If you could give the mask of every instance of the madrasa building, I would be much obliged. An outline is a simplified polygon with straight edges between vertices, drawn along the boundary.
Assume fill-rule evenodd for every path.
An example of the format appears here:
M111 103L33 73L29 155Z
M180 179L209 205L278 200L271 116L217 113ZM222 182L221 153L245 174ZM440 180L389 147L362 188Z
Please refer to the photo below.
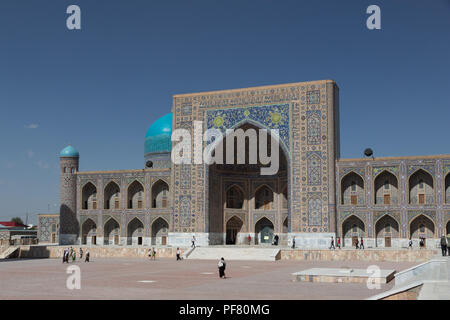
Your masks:
M239 89L174 95L171 112L157 120L150 126L145 137L145 150L142 169L131 170L79 172L80 153L70 145L60 152L60 215L39 215L38 237L41 243L135 246L165 245L172 246L188 246L194 235L198 246L243 244L270 245L277 234L281 245L288 245L294 237L298 248L328 248L331 237L340 237L344 246L351 247L357 238L364 238L366 247L407 247L410 238L416 247L419 238L423 237L427 247L436 247L441 236L450 232L450 155L348 159L340 159L339 112L339 88L333 80L317 81ZM193 137L196 132L195 121L202 121L203 131L213 128L225 133L225 129L277 129L279 141L279 169L274 175L261 175L262 164L205 164L176 164L171 161L172 142L171 136L174 129L186 129Z

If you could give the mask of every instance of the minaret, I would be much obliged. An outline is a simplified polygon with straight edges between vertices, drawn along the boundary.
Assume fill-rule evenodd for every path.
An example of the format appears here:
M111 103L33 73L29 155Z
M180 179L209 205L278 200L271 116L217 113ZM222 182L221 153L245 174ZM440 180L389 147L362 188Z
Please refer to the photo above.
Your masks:
M69 145L60 152L60 223L59 221L60 229L60 234L59 241L61 245L76 244L79 233L79 222L77 218L77 174L79 166L79 154L76 149Z

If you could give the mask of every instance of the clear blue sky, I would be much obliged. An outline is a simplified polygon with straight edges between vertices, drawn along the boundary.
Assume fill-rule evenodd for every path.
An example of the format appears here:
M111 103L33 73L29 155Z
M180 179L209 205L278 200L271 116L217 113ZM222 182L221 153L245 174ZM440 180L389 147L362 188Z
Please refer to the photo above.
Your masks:
M376 156L399 156L449 153L450 85L450 0L416 1L372 1L230 0L224 1L100 0L1 0L0 5L0 220L31 213L29 222L36 222L35 213L56 210L59 203L58 152L70 142L81 153L80 170L134 169L143 167L144 134L154 120L170 111L173 94L325 79L334 79L340 87L341 125L341 157L360 157L365 146L373 147ZM82 31L69 31L66 27L66 8L72 4L80 5L82 13ZM366 9L371 3L381 6L381 30L370 31L366 27Z

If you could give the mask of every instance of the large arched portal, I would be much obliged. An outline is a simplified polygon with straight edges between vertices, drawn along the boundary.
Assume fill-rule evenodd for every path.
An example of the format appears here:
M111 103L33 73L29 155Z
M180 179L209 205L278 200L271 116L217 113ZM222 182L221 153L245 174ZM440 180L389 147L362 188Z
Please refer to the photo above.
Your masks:
M120 230L120 226L118 222L113 218L111 218L105 223L104 228L104 245L119 245Z
M289 214L289 188L287 172L288 168L287 154L275 138L272 142L270 131L260 131L259 127L252 123L244 123L232 132L227 134L209 154L207 171L208 183L208 222L209 244L217 244L248 243L247 237L251 236L251 242L261 243L256 228L256 223L261 216L269 217L273 222L271 223L272 233L279 234L281 239L286 238L291 227L284 223L286 218ZM248 222L239 224L237 220L244 220ZM267 171L270 167L274 170Z

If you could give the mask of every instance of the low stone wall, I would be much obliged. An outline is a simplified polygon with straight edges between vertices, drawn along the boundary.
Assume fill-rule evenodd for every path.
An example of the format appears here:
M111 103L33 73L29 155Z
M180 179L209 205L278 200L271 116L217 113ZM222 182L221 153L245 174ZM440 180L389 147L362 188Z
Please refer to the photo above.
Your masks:
M333 250L311 250L281 249L281 260L319 261L379 261L402 262L420 262L430 260L437 252L437 250L423 249L405 249L393 250L389 249L383 250L378 249L356 250L341 249Z
M79 257L80 248L83 248L83 256L89 250L91 259L100 258L143 258L148 257L148 252L149 248L135 247L120 247L94 246L90 247L80 246L70 246L75 249L77 254L77 260ZM63 251L68 246L21 246L19 256L21 258L58 258L62 259ZM157 258L176 258L176 248L172 247L155 247ZM181 253L182 255L187 248L180 248Z

